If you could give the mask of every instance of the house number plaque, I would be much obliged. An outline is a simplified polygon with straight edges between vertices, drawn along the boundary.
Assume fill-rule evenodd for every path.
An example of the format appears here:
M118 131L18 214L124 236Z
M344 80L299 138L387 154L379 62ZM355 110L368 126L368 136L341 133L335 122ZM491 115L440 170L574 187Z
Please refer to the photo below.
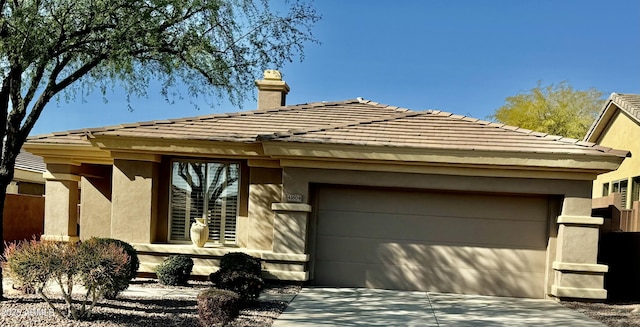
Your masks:
M287 194L286 196L287 202L301 203L303 200L303 198L301 194Z

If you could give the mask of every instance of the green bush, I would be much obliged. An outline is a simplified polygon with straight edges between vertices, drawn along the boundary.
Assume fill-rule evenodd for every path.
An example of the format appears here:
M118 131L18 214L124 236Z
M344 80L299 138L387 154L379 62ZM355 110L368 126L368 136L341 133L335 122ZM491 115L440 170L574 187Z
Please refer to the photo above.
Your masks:
M33 287L36 291L60 317L74 319L89 319L95 305L103 295L109 282L124 274L127 275L127 265L129 258L122 249L114 244L99 244L95 243L79 246L73 243L61 242L52 242L31 240L9 245L5 248L2 267L7 268L12 278L20 284L26 286ZM72 301L74 286L77 282L81 282L87 292L79 303ZM51 282L59 285L55 288L59 293L48 294L48 286ZM64 301L66 308L60 307L54 299L54 296L61 296Z
M242 271L226 271L221 273L219 277L218 288L232 291L238 294L244 303L248 303L257 300L264 287L264 282L262 278L258 276Z
M108 299L113 299L121 292L127 289L132 279L135 278L140 264L136 250L128 243L120 240L108 238L92 238L84 242L82 246L92 246L95 244L113 244L123 250L128 255L128 261L124 271L103 286L105 288L104 297Z
M235 252L231 253L228 253L223 256L220 261L220 269L222 272L229 271L240 271L244 272L258 276L261 276L261 262L260 258L253 257L247 254L239 252Z
M157 276L160 283L166 285L186 285L191 273L194 264L192 259L185 255L171 255L161 264L156 269Z
M238 316L241 305L241 300L239 295L231 291L211 288L198 294L197 299L198 315L202 326L223 326Z
M233 291L237 293L245 303L257 300L264 287L264 282L261 277L261 260L244 253L235 252L225 254L220 261L220 269L209 275L209 279L216 287Z

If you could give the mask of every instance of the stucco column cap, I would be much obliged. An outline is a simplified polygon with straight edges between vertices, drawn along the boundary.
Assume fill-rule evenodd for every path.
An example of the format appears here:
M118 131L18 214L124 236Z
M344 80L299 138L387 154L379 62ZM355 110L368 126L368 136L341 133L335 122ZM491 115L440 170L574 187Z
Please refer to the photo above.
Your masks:
M583 216L572 216L562 215L557 218L557 223L562 224L567 224L590 225L601 225L604 223L604 219L599 217Z
M45 180L71 181L78 182L81 180L81 176L73 174L65 173L54 173L47 171L42 175Z

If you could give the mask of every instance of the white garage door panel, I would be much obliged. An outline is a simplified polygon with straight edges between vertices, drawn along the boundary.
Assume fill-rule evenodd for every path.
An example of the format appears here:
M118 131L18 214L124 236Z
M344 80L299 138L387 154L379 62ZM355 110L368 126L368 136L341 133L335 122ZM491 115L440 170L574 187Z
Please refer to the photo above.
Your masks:
M382 243L387 240L428 240L434 243L440 242L470 244L489 244L497 246L503 246L531 248L538 248L546 245L545 233L547 226L547 221L486 219L455 217L442 217L427 215L406 215L335 211L323 210L318 214L326 220L319 226L318 235L334 237L356 237L381 239ZM338 225L342 228L334 228ZM494 237L498 234L502 237Z
M346 187L344 188L331 188L330 192L321 191L322 200L319 204L319 210L331 210L355 212L375 212L379 213L404 214L427 213L434 216L470 217L500 219L539 220L547 215L546 208L547 199L542 197L529 197L503 196L488 194L463 194L447 192L440 193L434 192L419 192L378 189L353 189ZM519 213L515 218L512 213ZM523 211L524 206L529 210Z
M543 297L548 223L548 198L489 194L449 193L371 189L326 186L319 190L314 267L315 281L318 285L348 286L527 297Z
M446 268L436 267L382 267L378 265L372 265L352 263L325 263L315 273L327 276L325 285L344 287L360 287L390 289L389 285L393 285L395 289L453 293L540 298L544 297L544 273L512 272L501 272L497 274L493 271L473 269ZM425 281L429 281L429 288L425 289Z
M316 260L320 261L345 262L364 264L377 264L393 266L410 266L456 267L466 269L499 270L504 271L523 271L539 273L544 273L545 267L538 264L546 258L546 252L538 249L517 249L452 245L438 245L422 243L392 242L380 242L376 240L368 239L326 238L321 241L323 245L316 254Z

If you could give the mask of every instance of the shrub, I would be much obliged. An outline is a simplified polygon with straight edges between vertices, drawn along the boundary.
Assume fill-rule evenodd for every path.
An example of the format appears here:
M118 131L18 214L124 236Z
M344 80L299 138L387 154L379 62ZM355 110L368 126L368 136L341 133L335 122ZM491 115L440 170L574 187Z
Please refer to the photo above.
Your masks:
M220 270L224 272L227 271L240 271L255 275L256 276L261 276L261 262L260 258L256 258L244 253L238 252L234 252L232 253L228 253L223 256L220 261Z
M186 285L190 275L194 264L192 259L185 255L171 255L161 264L156 269L157 276L160 283L166 285Z
M211 288L198 294L197 299L198 315L202 326L223 326L238 316L241 305L241 300L239 295L231 291Z
M92 298L92 303L95 304L99 298L104 297L105 294L112 291L117 283L129 276L130 270L129 264L130 258L123 248L115 243L109 242L104 243L88 241L79 245L77 252L80 259L79 266L80 273L79 277L87 291L87 295Z
M253 301L258 299L260 293L264 287L264 282L261 277L261 263L260 259L251 256L244 253L235 252L225 254L220 261L220 269L209 275L209 280L219 288L233 291L237 293L245 303Z
M128 243L120 240L108 238L92 238L84 242L82 246L93 246L99 244L113 244L123 250L128 257L128 261L124 270L110 282L104 285L104 297L108 299L113 299L121 292L128 288L131 280L136 277L140 262L139 261L136 250Z
M257 300L261 292L264 288L264 282L262 278L258 276L242 271L226 271L219 274L218 288L232 291L238 294L244 303L248 303Z
M3 265L15 280L22 285L33 287L37 293L47 302L57 315L77 320L90 318L92 310L97 302L102 296L105 289L103 285L111 281L124 272L129 258L122 249L114 244L95 244L83 246L79 246L73 243L59 242L39 242L32 240L9 245L5 248ZM52 294L47 294L47 287L52 282L56 283L67 309L60 308L52 298ZM74 304L72 299L74 286L79 280L87 290L79 304Z

